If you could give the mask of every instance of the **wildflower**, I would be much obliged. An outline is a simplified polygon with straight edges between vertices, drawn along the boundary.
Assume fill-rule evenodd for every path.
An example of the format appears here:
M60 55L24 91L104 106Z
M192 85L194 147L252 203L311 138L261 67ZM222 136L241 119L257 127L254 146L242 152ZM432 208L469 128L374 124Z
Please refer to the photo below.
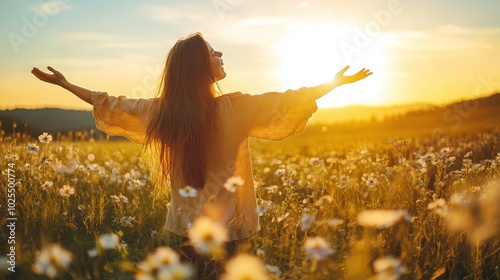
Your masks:
M333 164L338 162L338 158L334 157L332 157L334 158L330 157L326 159L326 162L329 164Z
M376 227L379 229L389 228L390 227L401 220L404 219L408 221L411 220L411 216L409 216L406 210L366 210L362 212L357 216L357 221L359 225L369 227Z
M117 234L113 233L107 233L103 234L99 237L98 242L99 247L105 250L109 250L116 249L119 247L119 237Z
M256 255L260 257L260 256L264 256L265 255L265 251L260 248L256 250Z
M33 153L37 153L39 150L39 146L36 145L36 143L29 143L27 146L28 151Z
M45 132L39 136L38 137L39 141L42 143L47 144L45 143L50 143L53 139L51 135L50 135L46 132Z
M190 265L186 264L178 263L174 263L171 265L163 268L159 270L158 275L158 279L174 279L179 280L192 279L193 271Z
M372 188L378 185L378 180L374 177L373 176L369 177L369 178L365 180L365 184L370 188Z
M487 168L485 166L479 163L478 164L474 164L472 167L472 170L476 173L478 173L483 171Z
M427 171L427 165L426 161L421 158L421 159L418 160L416 164L416 169L417 169L422 173L426 173Z
M268 273L266 268L259 258L246 254L240 254L228 262L225 267L225 273L221 279L224 280L239 280L243 279L248 280L264 280L269 279Z
M73 173L74 169L73 167L67 167L61 166L57 168L57 172L60 174L69 174Z
M350 177L343 174L339 176L337 187L340 189L343 189L349 186L350 181Z
M464 168L470 168L472 165L473 164L471 159L467 158L464 158L462 164Z
M274 185L270 186L266 188L268 192L268 193L272 194L277 192L278 191L278 187L277 185Z
M332 218L334 219L329 219L327 223L329 227L330 226L334 228L343 224L345 222L341 219Z
M334 253L334 250L330 248L329 244L328 244L324 238L320 237L310 237L306 239L304 247L306 255L314 260L320 261L323 260L330 255Z
M278 278L281 277L282 273L279 267L278 266L274 266L269 264L266 264L265 267L267 268L268 272L277 276Z
M60 196L67 198L74 194L75 193L75 189L74 188L67 185L64 185L63 187L59 189L59 192Z
M130 226L135 219L135 217L129 216L127 217L125 216L119 219L120 220L116 220L114 221L118 223L122 226L125 227Z
M87 251L87 253L89 256L89 257L93 258L97 256L98 254L98 250L95 248L92 249Z
M390 280L394 280L399 279L402 274L406 273L407 270L405 266L401 264L400 260L397 259L389 255L388 257L376 259L373 264L376 275L376 279Z
M279 168L275 171L274 175L277 176L282 176L286 173L286 169L284 168Z
M44 184L42 184L39 188L44 191L47 189L52 187L53 186L53 182L51 181L45 181Z
M315 219L316 218L312 215L305 213L302 216L301 220L300 225L303 230L308 230L310 226L314 223Z
M471 187L472 192L480 192L481 191L481 187L477 186L472 186L474 187Z
M67 269L71 262L73 257L71 252L64 249L57 244L53 244L43 248L38 254L34 263L32 269L36 274L48 276L50 278L54 278L58 276L60 272Z
M190 267L186 265L180 263L180 256L174 251L168 247L159 247L154 253L149 255L146 259L138 265L139 270L136 275L136 279L190 279L193 273Z
M333 200L333 198L329 195L325 195L321 197L315 204L315 206L320 206L326 201L328 201L330 204Z
M13 154L9 152L7 152L4 157L6 161L18 161L19 159L19 155L17 154Z
M180 259L180 258L179 254L175 252L175 251L168 247L160 247L156 249L155 253L147 257L148 266L153 267L167 266L175 263L179 263Z
M91 153L92 154L88 154L87 157L87 159L90 161L94 161L95 159L95 155Z
M444 199L440 198L441 199L437 199L432 202L428 204L427 208L430 210L432 210L437 214L441 216L445 216L448 212L448 205L447 207L446 202Z
M398 148L406 144L406 141L404 140L393 139L389 141L388 140L388 144L390 144L397 148Z
M318 165L322 162L321 161L319 158L315 157L314 157L310 159L309 162L310 165Z
M448 155L451 151L451 148L449 147L445 147L440 150L440 154L444 155Z
M241 187L244 183L243 179L239 176L235 176L228 178L225 184L224 182L224 188L229 191L231 192L235 192L237 188Z
M197 190L194 188L190 186L186 186L180 189L179 190L179 194L183 197L196 197L197 195Z
M267 208L264 206L258 205L256 209L256 213L260 216L262 216L267 212Z
M117 195L119 196L115 195L110 195L110 199L111 198L113 203L118 203L122 202L126 204L127 202L128 204L128 198L121 194Z
M452 205L460 207L466 207L467 205L466 197L464 193L454 193L450 196L449 203L450 201L450 205Z
M194 222L192 226L188 231L188 236L191 243L197 252L201 254L207 255L211 254L216 255L220 253L223 244L228 241L228 236L226 228L220 224L214 221L207 217L198 217Z

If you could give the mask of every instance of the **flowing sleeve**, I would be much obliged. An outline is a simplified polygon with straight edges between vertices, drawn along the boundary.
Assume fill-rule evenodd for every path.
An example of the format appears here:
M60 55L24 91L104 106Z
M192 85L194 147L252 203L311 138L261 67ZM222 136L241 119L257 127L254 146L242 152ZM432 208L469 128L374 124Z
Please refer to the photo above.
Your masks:
M123 136L139 144L143 144L144 142L154 99L129 99L123 96L116 97L110 96L104 92L93 92L91 98L93 106L93 115L96 121L96 127L109 135L116 135Z
M275 92L271 92L258 95L254 95L238 93L233 93L231 97L232 104L237 118L244 133L250 137L268 140L280 141L290 136L296 135L302 132L308 120L317 109L316 101L310 98L307 92L308 88L303 88L298 90L289 90L283 93Z

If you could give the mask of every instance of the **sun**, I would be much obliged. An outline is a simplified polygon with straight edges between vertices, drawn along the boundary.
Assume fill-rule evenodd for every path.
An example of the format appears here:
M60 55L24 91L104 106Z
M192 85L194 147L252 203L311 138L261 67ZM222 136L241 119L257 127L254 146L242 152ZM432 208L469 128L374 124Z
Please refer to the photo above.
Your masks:
M278 73L284 88L296 89L306 86L314 86L331 80L337 72L347 65L351 66L346 75L353 74L362 68L368 68L375 73L366 79L353 84L343 86L336 89L335 93L329 94L317 101L320 107L339 107L354 104L374 105L383 103L384 76L386 63L386 56L376 42L362 49L347 59L339 45L348 35L349 28L338 24L310 24L296 27L286 34L280 44L276 46L276 52L280 61Z

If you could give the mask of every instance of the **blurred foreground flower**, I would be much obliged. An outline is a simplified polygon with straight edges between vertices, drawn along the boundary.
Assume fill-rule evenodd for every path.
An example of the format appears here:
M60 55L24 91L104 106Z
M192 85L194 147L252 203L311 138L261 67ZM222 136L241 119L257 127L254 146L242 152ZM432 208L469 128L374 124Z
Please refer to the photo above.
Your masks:
M136 275L136 279L144 280L165 279L190 279L193 274L191 267L189 265L180 263L180 256L169 247L159 247L154 253L149 255L146 259L138 265L138 270Z
M72 253L64 249L57 244L53 244L43 248L41 252L39 252L33 265L32 269L36 274L49 276L49 278L54 278L61 274L60 273L68 268L73 258Z
M188 231L188 236L191 243L197 252L201 254L218 256L223 253L224 248L223 247L224 243L228 241L228 236L226 228L222 225L214 221L207 217L198 217L194 222L192 226Z
M300 225L303 230L308 230L310 226L314 223L315 219L316 218L312 215L305 213L304 213L301 218Z
M474 245L481 243L493 237L498 237L500 233L500 181L495 181L484 187L485 191L481 197L467 197L461 193L454 193L449 200L454 203L450 203L448 214L445 218L448 228L452 231L460 232L468 234L470 238L470 242Z
M269 279L268 273L266 268L260 259L254 256L246 254L240 254L234 258L229 261L226 266L225 273L221 279L224 280L264 280Z
M380 229L388 228L403 219L407 221L411 221L411 217L406 210L366 210L362 212L357 216L357 223L362 226L371 227L376 227Z
M278 266L274 266L269 264L266 264L265 267L267 268L268 272L277 276L278 278L281 277L282 273L279 267Z
M98 247L105 250L110 250L117 249L119 246L120 245L119 240L120 239L118 235L114 233L105 233L100 236L98 240Z
M306 255L314 260L316 260L320 261L324 259L335 252L334 251L329 245L323 237L310 237L306 239L304 247Z
M244 184L244 180L239 176L235 176L233 177L229 177L231 178L227 179L226 183L224 183L224 188L229 191L232 192L234 192L240 187Z
M334 228L339 226L343 224L345 222L341 219L333 218L327 221L328 226L332 227Z
M179 190L179 194L183 197L196 197L197 195L197 190L194 188L190 186L186 186L180 189Z
M373 264L376 275L376 279L385 280L395 280L399 279L402 275L408 271L405 266L401 264L400 260L390 256L387 257L383 258L376 259Z
M427 208L430 210L432 210L438 215L443 217L447 215L448 211L448 206L446 205L446 201L442 198L438 198L440 199L435 199L433 202L429 203Z

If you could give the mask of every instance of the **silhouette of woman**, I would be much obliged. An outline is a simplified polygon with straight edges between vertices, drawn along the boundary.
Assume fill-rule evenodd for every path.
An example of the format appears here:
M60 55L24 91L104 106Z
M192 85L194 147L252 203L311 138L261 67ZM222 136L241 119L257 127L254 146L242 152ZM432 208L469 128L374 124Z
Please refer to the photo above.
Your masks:
M215 51L199 32L177 41L168 54L161 79L159 97L147 99L132 99L110 96L104 92L94 92L68 82L63 75L52 67L48 67L52 74L33 68L32 73L42 81L61 86L92 106L97 128L111 135L122 135L137 143L156 149L163 177L171 184L171 202L167 214L166 229L171 235L185 238L187 229L199 216L206 216L224 225L228 232L228 256L233 255L237 244L258 232L259 226L248 141L249 137L271 140L282 140L303 131L307 121L317 108L315 101L339 86L361 80L372 74L368 69L363 69L351 76L344 75L349 66L338 72L330 82L313 87L287 91L283 93L271 92L258 95L243 94L239 92L218 95L214 88L215 83L226 76L223 65L222 52ZM189 247L183 247L184 253L191 262L198 265L198 275L202 274L205 268L203 258L199 256ZM232 193L223 186L229 178L240 176L243 184ZM197 189L197 196L186 199L178 191L188 185Z

